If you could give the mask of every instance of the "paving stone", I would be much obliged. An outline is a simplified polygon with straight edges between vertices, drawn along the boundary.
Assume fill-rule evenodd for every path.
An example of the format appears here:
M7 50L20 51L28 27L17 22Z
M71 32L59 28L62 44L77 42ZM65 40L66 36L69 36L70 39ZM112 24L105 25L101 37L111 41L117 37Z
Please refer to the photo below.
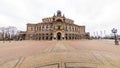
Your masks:
M115 46L112 41L102 40L82 40L78 41L21 41L15 42L15 41L10 43L8 42L4 43L0 42L0 68L120 68L120 46Z

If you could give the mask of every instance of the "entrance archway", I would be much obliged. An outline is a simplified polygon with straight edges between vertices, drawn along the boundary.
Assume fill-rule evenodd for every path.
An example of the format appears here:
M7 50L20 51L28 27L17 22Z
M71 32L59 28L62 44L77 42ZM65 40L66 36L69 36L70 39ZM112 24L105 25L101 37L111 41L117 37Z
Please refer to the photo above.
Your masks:
M61 40L61 33L59 31L57 34L57 40Z

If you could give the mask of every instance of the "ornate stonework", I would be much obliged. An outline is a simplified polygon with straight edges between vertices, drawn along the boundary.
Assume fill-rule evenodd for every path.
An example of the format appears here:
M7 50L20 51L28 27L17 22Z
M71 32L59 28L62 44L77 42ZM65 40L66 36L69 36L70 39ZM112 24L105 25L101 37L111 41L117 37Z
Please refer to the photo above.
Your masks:
M41 23L33 24L28 23L27 26L27 31L23 33L21 33L21 39L32 40L76 40L84 38L87 38L85 37L89 34L85 32L85 26L81 26L74 24L74 21L70 19L67 18L63 15L62 14L60 10L58 10L56 16L55 14L51 17L47 18L43 18Z

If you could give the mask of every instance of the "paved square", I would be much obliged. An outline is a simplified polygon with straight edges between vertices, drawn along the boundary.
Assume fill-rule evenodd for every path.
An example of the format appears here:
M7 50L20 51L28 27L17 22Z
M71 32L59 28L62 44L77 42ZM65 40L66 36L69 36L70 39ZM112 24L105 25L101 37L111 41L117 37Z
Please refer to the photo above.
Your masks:
M114 41L110 40L77 40L72 41L17 41L7 42L3 43L1 40L0 45L0 68L36 68L41 67L39 68L46 66L45 68L57 68L55 67L64 68L75 68L73 67L83 68L87 67L88 68L120 68L120 46L118 46L114 45ZM52 65L50 64L55 64L57 63L59 65ZM48 65L50 66L47 66Z

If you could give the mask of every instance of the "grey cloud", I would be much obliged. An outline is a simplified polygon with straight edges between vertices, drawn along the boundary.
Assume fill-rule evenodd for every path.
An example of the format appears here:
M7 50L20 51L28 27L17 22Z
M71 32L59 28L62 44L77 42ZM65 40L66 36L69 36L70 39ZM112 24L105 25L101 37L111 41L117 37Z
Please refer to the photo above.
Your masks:
M61 10L65 15L67 17L74 20L75 22L75 24L82 25L86 25L86 30L92 33L96 31L107 30L108 32L106 33L110 33L110 30L114 27L118 28L119 29L120 15L120 4L119 6L120 1L118 0L51 0L53 1L49 0L0 0L0 27L5 25L9 25L14 24L14 26L18 27L18 29L22 30L26 30L26 25L28 22L33 23L41 22L41 19L45 17L49 17L53 15L57 10ZM120 32L119 30L118 30L119 34Z

